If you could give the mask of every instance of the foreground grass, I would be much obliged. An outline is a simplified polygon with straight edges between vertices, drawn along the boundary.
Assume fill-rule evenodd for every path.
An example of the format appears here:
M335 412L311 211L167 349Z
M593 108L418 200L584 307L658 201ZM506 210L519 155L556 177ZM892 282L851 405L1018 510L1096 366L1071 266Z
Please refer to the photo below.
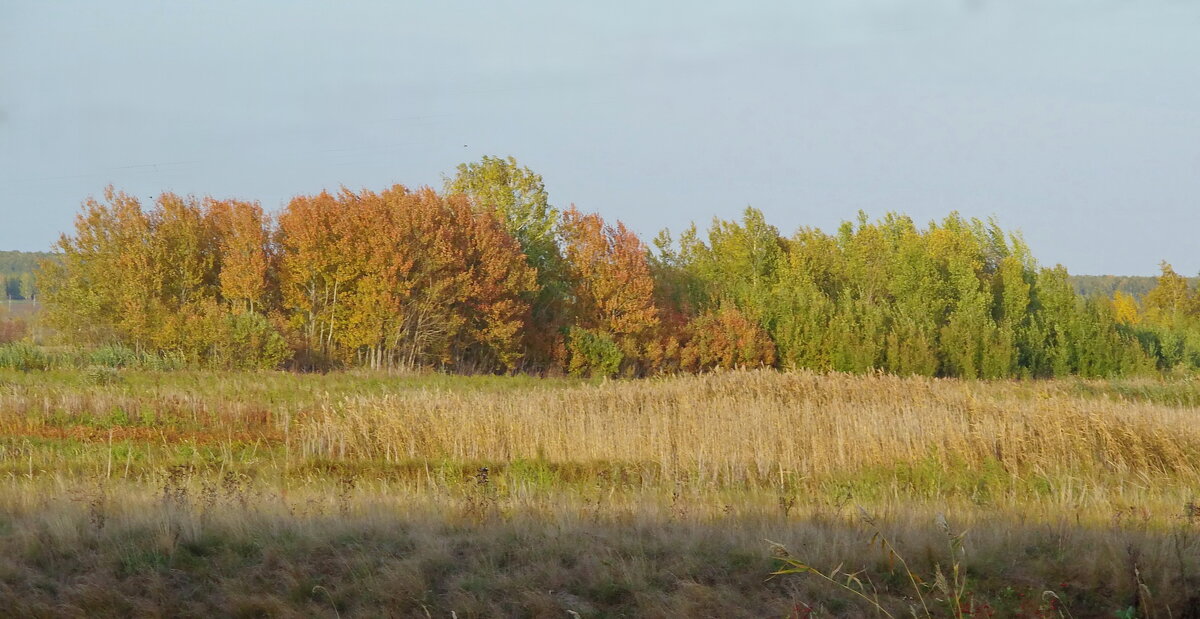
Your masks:
M929 613L950 616L1105 616L1193 616L1200 611L1200 414L1194 382L982 382L759 372L598 384L569 380L428 375L149 372L55 373L0 373L0 600L21 615L449 616L524 615L795 616ZM813 568L857 573L866 598L809 574L768 577L783 565L780 547ZM934 584L958 565L966 586L954 604ZM881 533L928 585L915 584L896 557L868 542ZM948 531L966 532L961 550L948 544Z
M58 481L11 486L0 501L0 599L19 616L291 616L296 615L433 616L565 616L569 610L585 616L785 616L799 609L855 616L871 613L873 606L813 578L767 578L780 565L768 540L784 545L809 564L829 568L849 561L882 607L902 616L915 601L913 590L893 558L869 543L876 530L890 537L913 571L932 580L938 568L960 563L968 581L966 606L980 616L1057 616L1047 590L1077 616L1098 616L1129 607L1187 612L1200 568L1200 525L1181 518L1166 528L1148 522L1140 511L1104 522L1080 523L1037 507L1030 512L951 505L953 527L968 530L962 553L951 553L930 506L917 503L877 509L871 526L845 504L812 502L786 508L762 495L666 495L650 492L501 492L479 482L463 492L411 492L399 487L349 487L343 482L281 490L233 481L175 477L156 487ZM926 591L933 613L954 614L934 591Z

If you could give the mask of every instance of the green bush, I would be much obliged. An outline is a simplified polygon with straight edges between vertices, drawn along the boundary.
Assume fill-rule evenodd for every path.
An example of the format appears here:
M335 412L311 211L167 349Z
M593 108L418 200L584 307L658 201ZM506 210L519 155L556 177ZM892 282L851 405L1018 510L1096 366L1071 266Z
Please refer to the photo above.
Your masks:
M0 346L0 368L11 369L27 372L45 370L50 367L50 357L39 348L26 342L9 343Z
M281 366L291 358L291 351L286 341L265 316L253 313L241 313L227 316L224 320L223 332L218 334L208 362L214 366L232 369L274 369Z
M617 344L609 334L572 326L568 332L567 343L570 356L569 370L572 375L581 376L614 376L619 372L624 355Z
M92 366L111 368L126 368L141 365L141 356L136 351L121 345L107 345L91 351L88 360Z
M122 378L118 369L114 367L110 366L93 365L86 368L84 371L85 378L87 383L95 385L108 385L120 383Z
M164 351L156 353L150 352L145 352L140 355L138 361L138 366L140 369L156 371L172 371L184 369L188 364L184 356L180 353L176 351Z

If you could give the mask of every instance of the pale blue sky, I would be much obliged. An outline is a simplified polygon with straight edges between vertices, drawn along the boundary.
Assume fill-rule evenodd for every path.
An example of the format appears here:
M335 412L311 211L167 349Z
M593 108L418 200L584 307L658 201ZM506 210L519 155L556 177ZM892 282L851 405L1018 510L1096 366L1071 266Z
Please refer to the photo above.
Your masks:
M1164 258L1189 275L1200 269L1200 1L1191 0L834 0L774 3L510 2L220 2L150 1L56 2L0 0L0 249L44 250L70 225L81 201L110 183L144 198L165 190L258 200L276 210L292 195L343 185L379 189L394 183L439 185L456 164L488 154L513 155L545 177L552 201L622 219L648 239L660 228L735 216L750 203L788 234L800 225L833 226L864 208L873 218L894 209L924 222L955 209L972 216L996 215L1005 228L1020 228L1043 264L1063 263L1076 273L1153 274Z

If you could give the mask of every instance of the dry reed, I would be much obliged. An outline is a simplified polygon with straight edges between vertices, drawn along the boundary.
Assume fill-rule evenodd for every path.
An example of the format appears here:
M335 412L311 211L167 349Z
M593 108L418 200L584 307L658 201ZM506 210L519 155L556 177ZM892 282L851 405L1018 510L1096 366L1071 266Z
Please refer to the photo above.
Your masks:
M722 374L516 393L500 397L488 394L421 391L375 397L349 397L301 418L296 430L299 450L309 456L395 461L441 458L462 461L506 461L541 458L552 462L625 462L653 464L668 476L684 474L728 481L762 482L781 477L822 478L900 464L929 464L944 467L980 467L994 462L1013 475L1056 472L1077 475L1170 475L1196 479L1200 464L1200 410L1074 396L1048 389L1032 391L1013 385L885 376L820 375L808 373L734 372Z

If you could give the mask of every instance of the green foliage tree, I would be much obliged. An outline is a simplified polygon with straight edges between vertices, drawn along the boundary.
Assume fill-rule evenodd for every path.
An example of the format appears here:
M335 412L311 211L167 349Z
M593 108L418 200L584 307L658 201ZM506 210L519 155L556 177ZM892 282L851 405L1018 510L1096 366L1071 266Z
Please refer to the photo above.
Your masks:
M698 305L715 306L724 302L731 303L754 320L764 323L769 320L769 308L778 265L783 255L783 242L777 229L767 223L761 211L747 206L740 222L715 219L707 234L707 243L700 240L693 228L682 236L679 254L690 276L698 285L694 286L695 301Z
M1121 293L1138 300L1142 299L1158 284L1158 278L1154 276L1125 276L1103 275L1070 275L1070 282L1078 294L1085 297L1098 296L1104 298L1112 298L1117 293ZM1191 286L1196 286L1200 278L1192 277L1187 279Z
M1141 305L1142 312L1134 314L1135 320L1126 319L1125 323L1134 323L1132 328L1147 349L1155 359L1156 365L1162 370L1175 369L1191 370L1200 369L1200 290L1195 289L1189 280L1177 274L1171 266L1164 262L1155 287L1146 294ZM1126 301L1123 308L1126 317L1130 312Z
M569 286L558 235L560 214L550 203L542 177L510 157L506 158L484 156L480 161L460 164L454 177L446 180L445 193L466 195L478 209L494 213L507 233L517 241L530 267L535 270L537 287L526 296L532 308L532 322L525 335L526 351L534 364L544 366L561 360L562 333L566 326L566 308Z
M542 272L556 273L560 267L561 259L556 237L559 212L549 204L542 177L526 167L520 166L515 158L485 156L478 162L459 164L455 177L446 181L446 194L465 194L479 207L492 210L499 218L504 228L520 245L531 266Z

